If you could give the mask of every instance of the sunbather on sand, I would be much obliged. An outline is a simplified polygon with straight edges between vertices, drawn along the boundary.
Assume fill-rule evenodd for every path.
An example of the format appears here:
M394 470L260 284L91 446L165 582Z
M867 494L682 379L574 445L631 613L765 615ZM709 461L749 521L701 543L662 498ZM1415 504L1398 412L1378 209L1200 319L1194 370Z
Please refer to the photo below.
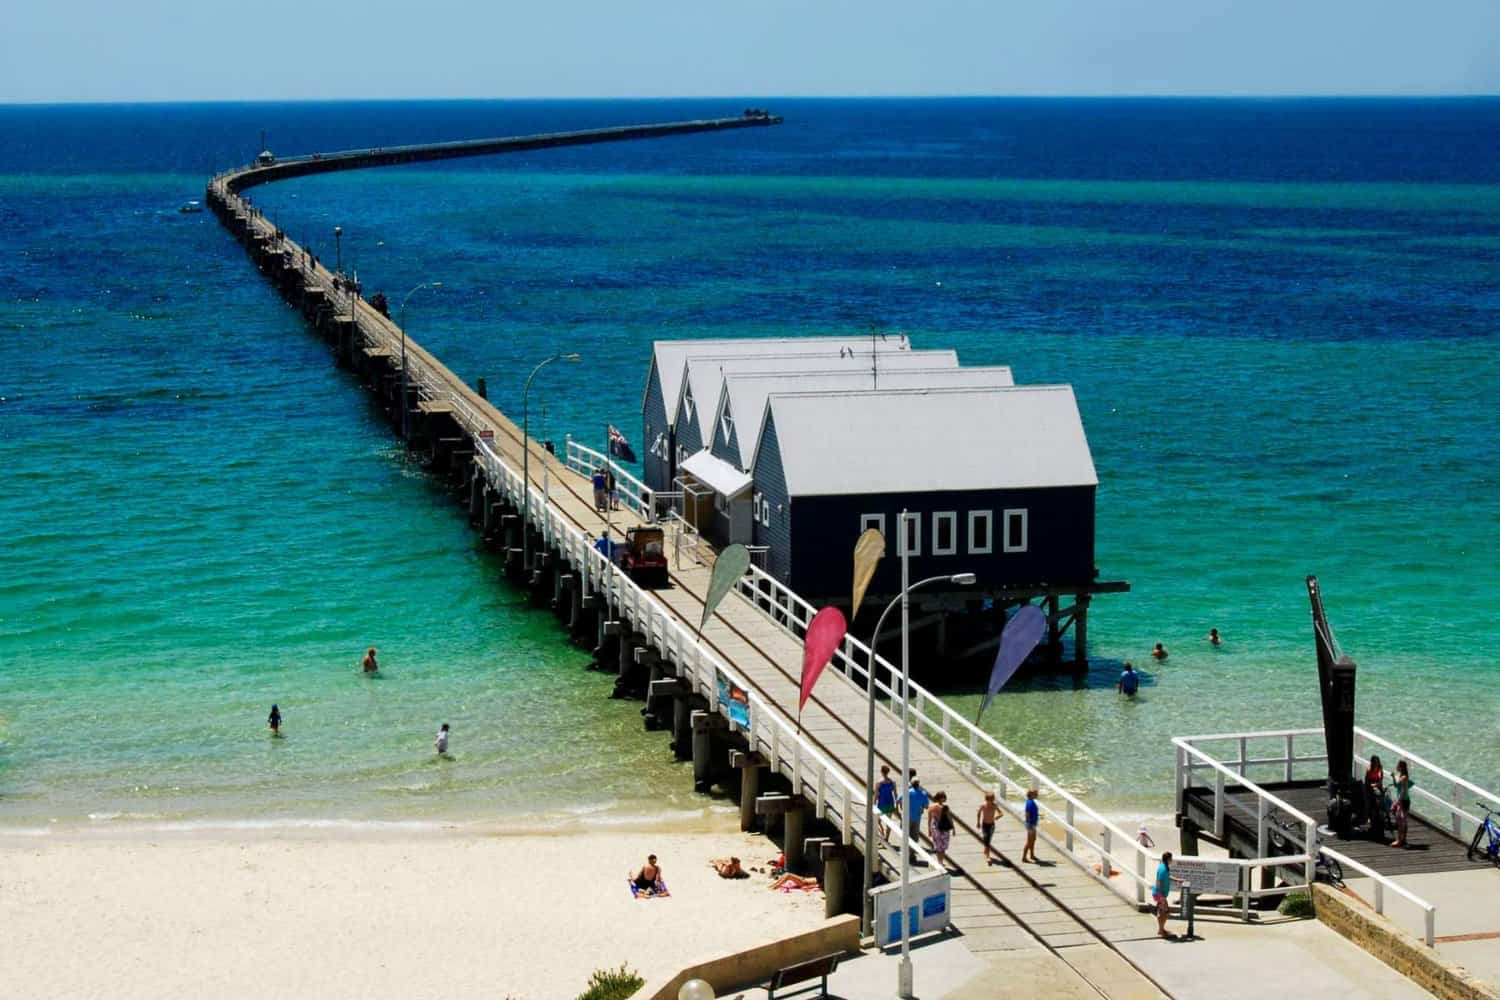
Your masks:
M727 879L736 879L748 877L748 873L742 869L740 859L732 856L727 858L717 858L710 861L710 865L720 877Z
M794 873L785 872L772 883L770 887L773 890L784 889L815 890L819 888L818 879L800 876Z

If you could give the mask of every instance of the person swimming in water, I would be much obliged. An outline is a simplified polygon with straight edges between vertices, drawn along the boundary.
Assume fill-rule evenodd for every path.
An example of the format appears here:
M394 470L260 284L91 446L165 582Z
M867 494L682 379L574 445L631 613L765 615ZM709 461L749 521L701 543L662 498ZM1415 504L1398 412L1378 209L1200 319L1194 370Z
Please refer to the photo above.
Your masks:
M1216 627L1211 627L1207 639L1209 643L1215 646L1219 646L1222 644L1222 640Z
M366 674L372 674L377 672L379 668L377 661L377 647L370 647L362 661L362 671Z
M268 717L268 726L273 736L281 736L280 732L282 717L278 705L273 704Z
M1157 642L1151 654L1153 658L1159 661L1167 659L1169 655L1162 642Z
M1126 661L1124 665L1122 674L1117 682L1117 690L1123 695L1130 698L1134 698L1139 688L1140 678L1130 662Z
M449 731L449 724L442 723L435 739L435 746L437 754L445 757L448 753Z

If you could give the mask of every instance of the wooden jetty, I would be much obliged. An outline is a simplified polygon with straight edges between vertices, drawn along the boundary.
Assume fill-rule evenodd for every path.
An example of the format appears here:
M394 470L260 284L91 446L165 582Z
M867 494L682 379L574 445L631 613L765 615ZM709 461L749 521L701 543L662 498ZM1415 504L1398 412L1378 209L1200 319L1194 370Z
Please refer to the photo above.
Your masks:
M738 795L743 827L776 826L791 868L821 875L830 912L859 911L869 803L864 787L866 687L873 669L877 704L876 761L898 768L900 698L890 665L852 637L845 642L799 720L797 705L803 630L814 609L755 568L697 636L714 553L682 523L670 525L674 564L668 588L644 591L595 547L598 535L655 517L652 494L624 468L614 466L624 510L597 512L586 473L610 459L571 441L561 457L530 440L529 481L522 483L523 438L520 428L334 274L240 197L240 191L266 181L337 169L775 124L771 115L326 155L260 163L216 176L208 185L207 202L267 277L327 341L338 359L375 395L395 428L408 428L407 444L447 484L487 543L504 553L508 576L554 609L572 636L593 648L598 666L617 673L617 691L644 696L647 726L669 729L677 756L692 760L695 784ZM1155 936L1154 921L1142 911L1154 857L1121 829L915 684L908 695L914 732L912 760L928 791L947 790L958 827L949 856L962 870L951 875L937 866L920 843L911 900L943 907L975 953L1042 949L1061 959L1091 988L1107 996L1159 996L1164 992L1115 947L1121 941ZM1039 788L1044 820L1041 839L1055 861L1049 867L1016 868L1023 836L1020 807L1027 787ZM1006 864L984 864L979 831L969 823L985 791L997 791L1007 814L994 838ZM880 882L894 879L902 832L891 831L891 847L876 846Z

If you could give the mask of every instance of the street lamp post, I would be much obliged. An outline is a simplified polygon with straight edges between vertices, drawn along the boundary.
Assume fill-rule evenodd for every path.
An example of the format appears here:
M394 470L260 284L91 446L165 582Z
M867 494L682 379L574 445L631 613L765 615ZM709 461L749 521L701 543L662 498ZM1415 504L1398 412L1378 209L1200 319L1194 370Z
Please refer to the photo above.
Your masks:
M976 578L973 572L927 577L905 589L888 603L877 621L870 645L870 659L867 665L867 765L865 786L871 807L874 800L876 671L879 641L886 616L911 592L933 583L946 582L957 585L972 585ZM863 933L870 934L874 931L873 904L871 893L878 849L876 845L874 809L869 808L865 818L865 839L864 890L862 911ZM905 577L905 546L902 544L903 581ZM906 693L903 683L902 696L904 704ZM897 535L904 540L905 535Z
M529 492L529 392L532 382L541 369L553 362L563 360L576 362L580 360L580 355L576 353L563 354L559 352L536 365L527 378L523 392L523 473L521 486L523 557L522 568L524 574L530 572L529 548L529 515L530 511Z
M436 289L443 287L441 282L423 282L414 287L403 297L398 314L398 323L401 333L401 375L400 398L402 433L403 441L409 442L410 436L408 405L408 377L406 343L406 327L405 314L407 302L416 292L425 288Z
M909 593L930 580L919 581L916 585L909 584L909 559L912 546L908 544L907 528L910 514L903 508L898 518L898 548L901 558L901 591L897 599L901 608L901 646L902 796L904 829L899 899L901 935L901 960L898 972L898 995L905 1000L913 997L913 973L910 956L910 926L907 903L912 853L909 842L912 818L906 813L910 810L909 641ZM976 579L974 574L966 572L947 577L954 584L971 585ZM873 739L870 739L871 751L873 756ZM873 717L873 694L870 710Z
M341 226L335 226L334 232L336 243L336 267L337 273L342 274L341 242L342 232Z

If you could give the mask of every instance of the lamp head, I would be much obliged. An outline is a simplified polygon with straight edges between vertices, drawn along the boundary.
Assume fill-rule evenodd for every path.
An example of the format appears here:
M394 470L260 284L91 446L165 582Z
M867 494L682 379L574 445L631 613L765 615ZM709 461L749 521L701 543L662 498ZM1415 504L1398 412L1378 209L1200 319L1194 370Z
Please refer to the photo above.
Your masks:
M568 354L560 355L560 359L564 360L576 362L581 360L581 356L577 353L570 353Z
M952 575L949 579L951 583L958 585L973 585L976 581L976 574L969 572L965 572Z
M434 281L429 284L429 287L435 289L443 287L443 283L440 281Z

